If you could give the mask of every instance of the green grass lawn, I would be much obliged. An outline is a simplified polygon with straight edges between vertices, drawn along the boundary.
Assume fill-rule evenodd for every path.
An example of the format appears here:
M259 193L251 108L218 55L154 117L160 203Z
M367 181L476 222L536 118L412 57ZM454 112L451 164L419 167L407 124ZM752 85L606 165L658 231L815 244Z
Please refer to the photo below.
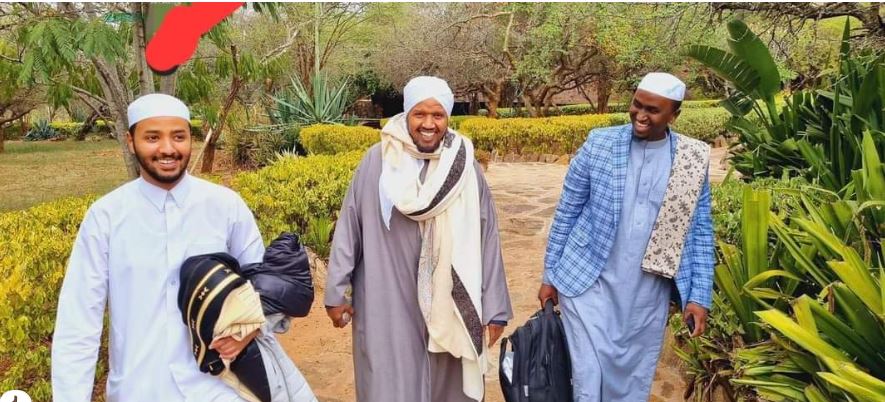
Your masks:
M27 208L36 204L68 196L79 196L89 194L105 194L128 179L118 143L114 140L89 141L35 142L6 141L5 152L0 154L0 212Z

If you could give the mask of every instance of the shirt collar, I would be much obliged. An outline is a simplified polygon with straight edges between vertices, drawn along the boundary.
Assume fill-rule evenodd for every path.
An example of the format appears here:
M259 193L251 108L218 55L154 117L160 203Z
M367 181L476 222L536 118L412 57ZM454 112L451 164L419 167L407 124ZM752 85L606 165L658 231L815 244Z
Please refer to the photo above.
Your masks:
M186 171L180 180L172 189L168 191L150 183L140 177L137 184L140 191L160 212L163 212L165 203L167 197L171 197L172 201L180 208L182 208L187 197L190 192L191 184L193 180Z

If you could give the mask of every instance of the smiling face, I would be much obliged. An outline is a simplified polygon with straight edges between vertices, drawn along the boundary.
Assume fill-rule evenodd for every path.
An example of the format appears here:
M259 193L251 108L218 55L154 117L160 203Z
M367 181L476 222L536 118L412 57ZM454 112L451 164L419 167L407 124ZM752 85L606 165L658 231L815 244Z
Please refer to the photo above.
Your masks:
M638 89L635 93L629 109L629 113L633 128L634 136L641 139L650 140L657 140L665 138L668 125L673 123L680 113L679 102L664 97L641 89Z
M189 122L179 117L153 117L139 121L129 133L128 138L129 150L134 153L141 167L141 175L147 182L170 191L185 173L190 158L192 142Z
M433 99L427 99L417 104L411 109L407 115L407 122L410 135L418 150L424 153L431 153L435 151L448 130L448 114L442 105L437 101Z

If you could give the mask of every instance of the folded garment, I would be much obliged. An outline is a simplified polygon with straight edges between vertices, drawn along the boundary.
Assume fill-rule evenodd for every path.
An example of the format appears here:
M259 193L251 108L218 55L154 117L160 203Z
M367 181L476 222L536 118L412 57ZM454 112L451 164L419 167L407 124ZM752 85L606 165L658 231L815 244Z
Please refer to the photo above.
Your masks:
M277 313L272 323L268 323L263 312L261 298L250 282L241 276L238 261L225 252L189 257L182 266L180 275L181 283L178 296L178 302L182 317L190 332L194 356L201 371L218 376L243 398L251 402L308 402L317 400L301 374L275 340L272 329L286 326L280 322L288 319ZM222 360L218 352L208 347L214 340L230 336L238 340L242 340L257 330L258 334L233 361Z

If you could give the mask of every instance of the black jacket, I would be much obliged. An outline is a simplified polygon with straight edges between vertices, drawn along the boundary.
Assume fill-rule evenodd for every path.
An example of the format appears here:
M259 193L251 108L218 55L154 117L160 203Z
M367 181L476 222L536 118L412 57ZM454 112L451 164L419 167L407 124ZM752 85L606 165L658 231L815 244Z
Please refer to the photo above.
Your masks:
M314 291L308 258L304 248L301 244L297 235L290 233L283 233L267 247L262 263L248 264L241 268L241 274L249 280L260 295L265 315L280 313L293 317L305 317L310 310L314 297Z

